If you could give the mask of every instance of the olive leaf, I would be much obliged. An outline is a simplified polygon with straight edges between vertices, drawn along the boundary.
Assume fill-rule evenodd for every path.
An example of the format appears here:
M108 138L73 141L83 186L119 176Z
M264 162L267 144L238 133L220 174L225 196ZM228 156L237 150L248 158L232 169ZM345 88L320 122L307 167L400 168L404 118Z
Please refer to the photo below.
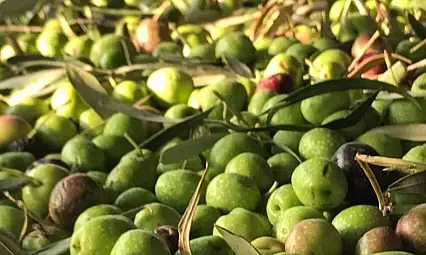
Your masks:
M1 180L0 181L0 192L6 191L7 190L11 190L21 188L26 185L30 183L30 181L28 178L12 177L13 178L9 178Z
M426 141L426 124L405 124L403 125L394 125L382 126L372 129L371 132L376 132L385 134L395 138L403 140L416 141L422 142Z
M426 38L426 29L413 15L409 13L408 16L408 20L410 24L416 35L420 38Z
M74 88L75 88L87 104L88 104L104 119L108 118L116 112L112 110L101 106L103 102L108 102L109 98L107 93L98 80L93 75L81 68L71 64L67 64L66 71L69 79Z
M354 108L350 113L350 114L343 118L339 119L329 122L324 125L323 126L330 129L340 129L352 126L359 122L365 115L366 111L371 107L371 105L376 98L379 92L380 91L376 91L376 92L372 94L366 99L361 103Z
M248 241L241 236L233 233L226 229L215 224L214 226L221 235L222 237L227 243L235 253L237 255L261 255Z
M426 171L411 174L403 177L399 179L390 185L388 187L387 191L390 192L401 192L415 194L422 194L426 193Z
M0 90L11 89L21 89L25 88L30 87L29 90L33 91L37 91L49 84L65 77L65 70L61 68L60 69L56 68L57 69L52 69L39 71L31 73L26 75L16 76L5 80L0 82Z
M252 72L248 66L233 56L229 55L230 54L225 54L223 57L225 64L235 73L241 76L248 78L253 78L254 76Z
M97 79L93 75L81 68L70 64L67 67L67 72L70 82L83 98L102 118L106 119L116 112L120 112L132 117L152 122L169 122L174 123L176 121L154 113L148 110L138 109L128 104L126 104L110 98L109 97L105 89Z
M280 109L299 102L305 99L319 95L327 93L341 91L345 91L351 89L360 89L375 90L392 92L400 94L413 103L417 108L421 109L421 107L417 101L402 88L390 85L390 84L378 81L359 78L348 78L344 79L339 79L331 80L320 82L314 85L302 87L296 90L291 93L280 102L275 105L263 113L261 114L268 114L267 123L269 123L273 115Z
M4 0L0 2L0 15L2 19L9 18L14 18L20 16L21 16L34 9L39 3L43 3L47 1L43 0L45 1L25 0L18 0L20 1L12 0Z
M161 154L160 159L161 163L166 164L178 163L182 161L196 156L209 149L220 139L226 135L226 133L216 133L214 134L207 135L192 139L186 140L178 144L167 149Z
M5 255L26 255L26 254L20 247L17 243L10 238L8 234L7 234L2 230L0 228L0 254Z
M179 122L169 127L158 132L140 144L139 147L148 149L154 151L158 149L172 139L193 128L203 122L206 117L210 114L214 107L213 107L208 110L204 112L199 113L186 118Z
M32 252L28 255L60 255L64 254L69 251L70 245L70 239L72 238L67 238L51 244L50 244L43 248L37 251Z
M206 123L220 125L234 131L239 132L276 132L280 130L295 131L307 131L315 127L315 126L310 124L290 125L270 125L258 127L248 127L248 128L235 125L231 123L219 120L207 119L206 118Z
M178 225L179 236L179 240L178 244L179 250L183 255L192 255L191 251L190 242L190 235L192 223L196 212L196 209L200 199L202 188L204 182L209 169L207 162L206 167L203 173L198 184L196 189L193 194L189 203Z

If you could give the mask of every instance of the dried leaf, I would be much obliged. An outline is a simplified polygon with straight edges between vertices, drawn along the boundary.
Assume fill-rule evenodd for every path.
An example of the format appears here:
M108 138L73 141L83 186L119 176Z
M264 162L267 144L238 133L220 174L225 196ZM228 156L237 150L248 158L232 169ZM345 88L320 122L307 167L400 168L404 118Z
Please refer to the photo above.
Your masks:
M9 178L1 180L0 181L0 192L6 191L8 190L12 190L16 189L21 188L26 185L30 183L30 181L28 178L12 177L13 178Z
M172 139L191 129L196 126L203 122L205 118L209 115L213 108L213 107L208 110L192 116L188 117L177 123L169 127L158 132L145 141L139 145L139 147L148 149L154 151L158 149Z
M198 205L200 198L202 187L209 169L207 164L206 168L202 176L192 197L182 217L178 225L179 237L179 251L184 255L192 255L191 251L190 242L190 233L193 219L195 215L197 205Z
M236 58L230 55L226 54L223 57L225 64L235 73L241 76L248 78L253 78L254 76L252 72L248 66Z
M68 238L51 244L45 247L40 250L31 253L28 255L60 255L65 254L69 251L70 243L70 239L72 238Z
M184 160L194 157L209 149L221 138L227 134L225 133L217 133L203 136L196 138L187 140L180 143L167 149L161 154L160 161L164 164L169 164L181 162Z
M22 250L18 244L9 237L9 235L4 232L0 228L0 254L5 255L26 255L26 253Z
M222 236L222 237L228 244L235 253L237 255L261 255L248 241L241 236L233 233L224 228L219 226L215 224L214 226Z
M388 192L399 192L417 194L425 194L426 192L426 171L411 174L403 177L391 184L388 188Z
M426 124L407 124L403 125L396 125L382 126L372 129L371 132L376 132L385 134L398 139L404 140L424 142L426 141Z

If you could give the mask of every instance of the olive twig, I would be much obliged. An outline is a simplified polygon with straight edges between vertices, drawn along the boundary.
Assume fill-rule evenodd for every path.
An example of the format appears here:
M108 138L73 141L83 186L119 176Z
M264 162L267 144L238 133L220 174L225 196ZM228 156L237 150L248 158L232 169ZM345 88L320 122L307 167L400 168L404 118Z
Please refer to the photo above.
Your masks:
M411 71L419 68L424 67L426 66L426 58L410 65L407 67L407 71Z
M348 70L349 71L353 70L359 61L364 55L368 49L372 47L372 46L375 42L380 36L380 34L379 30L376 30L375 32L370 38L361 50L359 54L355 57L351 64L349 65Z
M425 46L426 46L426 38L424 39L420 42L418 43L410 49L410 53L414 53L415 52L421 48Z
M28 229L29 221L28 213L28 209L22 201L18 200L17 203L22 206L24 213L24 223L21 230L19 238L19 242L23 242L22 241Z

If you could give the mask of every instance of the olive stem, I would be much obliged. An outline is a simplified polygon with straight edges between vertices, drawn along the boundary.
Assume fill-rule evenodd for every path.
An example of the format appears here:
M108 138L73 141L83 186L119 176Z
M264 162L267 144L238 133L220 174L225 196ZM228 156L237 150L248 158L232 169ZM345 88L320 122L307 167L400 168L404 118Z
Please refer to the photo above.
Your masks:
M388 205L378 182L377 179L368 164L358 159L358 154L355 156L356 160L363 170L367 177L375 193L378 200L379 205L379 209L385 217L388 213Z
M413 53L420 49L421 47L426 46L426 38L420 42L410 49L410 53Z
M399 83L394 71L393 71L392 67L392 63L388 52L387 50L384 50L385 64L386 62L387 69L391 72L392 78L393 78L396 85L400 84Z
M353 0L353 1L355 5L358 9L359 13L364 16L368 16L369 15L367 9L367 8L363 0Z
M0 167L0 172L5 172L18 177L26 179L34 186L38 186L42 185L42 182L34 178L29 176L22 172L18 170L2 167Z
M28 213L28 209L22 201L18 201L16 202L20 205L17 206L22 206L24 213L24 223L21 230L19 238L19 242L21 243L28 229L29 221Z
M133 148L134 146L134 149L138 151L141 157L144 155L141 149L138 144L134 141L128 133L125 133L124 136L132 146Z
M4 26L0 26L0 32L22 32L37 33L42 31L44 27L40 26L31 26L13 25L2 25Z

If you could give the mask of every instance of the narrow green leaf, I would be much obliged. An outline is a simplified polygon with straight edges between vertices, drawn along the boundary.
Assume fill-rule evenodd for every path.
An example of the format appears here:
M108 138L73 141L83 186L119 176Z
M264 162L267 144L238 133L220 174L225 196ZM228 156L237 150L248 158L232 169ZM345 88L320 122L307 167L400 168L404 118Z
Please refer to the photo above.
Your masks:
M104 119L109 117L116 112L105 107L101 107L103 103L108 101L109 99L107 92L96 78L96 77L91 74L83 69L74 65L68 64L66 68L66 71L69 79L74 88L76 89L85 101L88 104Z
M409 13L408 16L408 20L416 35L420 38L426 38L426 29L413 15Z
M228 244L235 253L237 255L261 255L248 241L241 236L238 235L231 232L226 229L215 224L214 226L222 236L222 237Z
M34 8L38 3L40 1L30 0L21 0L17 1L13 0L4 0L0 2L0 15L3 19L10 18L14 18L20 16L21 16L34 9Z
M45 86L55 81L64 77L65 75L65 70L61 69L52 69L48 70L44 70L31 73L26 75L18 76L13 77L0 82L0 90L11 89L22 89L28 87L33 87L37 91L41 89Z
M417 101L402 88L397 87L383 82L378 81L359 78L350 78L346 79L342 79L330 80L318 83L314 85L302 87L291 93L285 98L267 111L262 114L268 113L267 123L269 123L274 113L275 113L280 109L299 102L305 99L316 96L322 94L333 92L342 91L346 91L352 89L360 89L373 90L386 91L400 94L413 103L417 107L421 110L421 107Z
M196 156L209 149L220 139L226 135L226 133L218 133L214 134L203 136L193 139L189 139L169 148L162 153L160 160L163 164L168 164L177 163L182 161Z
M376 91L376 92L372 94L366 99L351 111L350 114L343 118L339 119L329 122L324 125L323 126L330 129L340 129L352 126L359 122L365 115L365 114L370 107L373 102L376 98L379 92L380 91Z
M388 187L387 191L390 192L399 192L415 194L418 193L418 194L422 194L426 193L426 171L416 173L412 174L402 177L390 185Z
M241 76L248 78L253 78L254 76L252 72L248 66L240 61L236 58L230 55L226 54L223 57L225 64L235 73Z
M404 125L396 125L382 126L372 129L371 132L376 132L385 134L398 139L405 140L413 141L424 142L426 141L426 124L406 124Z
M65 254L69 251L70 247L70 239L72 238L67 238L54 243L53 243L45 247L40 250L31 253L28 255L60 255Z
M0 254L3 255L26 255L26 254L20 247L17 243L10 238L8 234L7 234L2 230L0 228Z
M0 192L16 189L20 188L30 183L29 179L28 178L12 177L13 178L9 178L1 180L0 181Z
M191 129L197 125L203 122L204 120L210 113L213 109L213 107L208 110L186 118L180 122L173 125L168 128L161 130L139 145L139 147L149 149L153 151L158 149L172 139L187 131Z

